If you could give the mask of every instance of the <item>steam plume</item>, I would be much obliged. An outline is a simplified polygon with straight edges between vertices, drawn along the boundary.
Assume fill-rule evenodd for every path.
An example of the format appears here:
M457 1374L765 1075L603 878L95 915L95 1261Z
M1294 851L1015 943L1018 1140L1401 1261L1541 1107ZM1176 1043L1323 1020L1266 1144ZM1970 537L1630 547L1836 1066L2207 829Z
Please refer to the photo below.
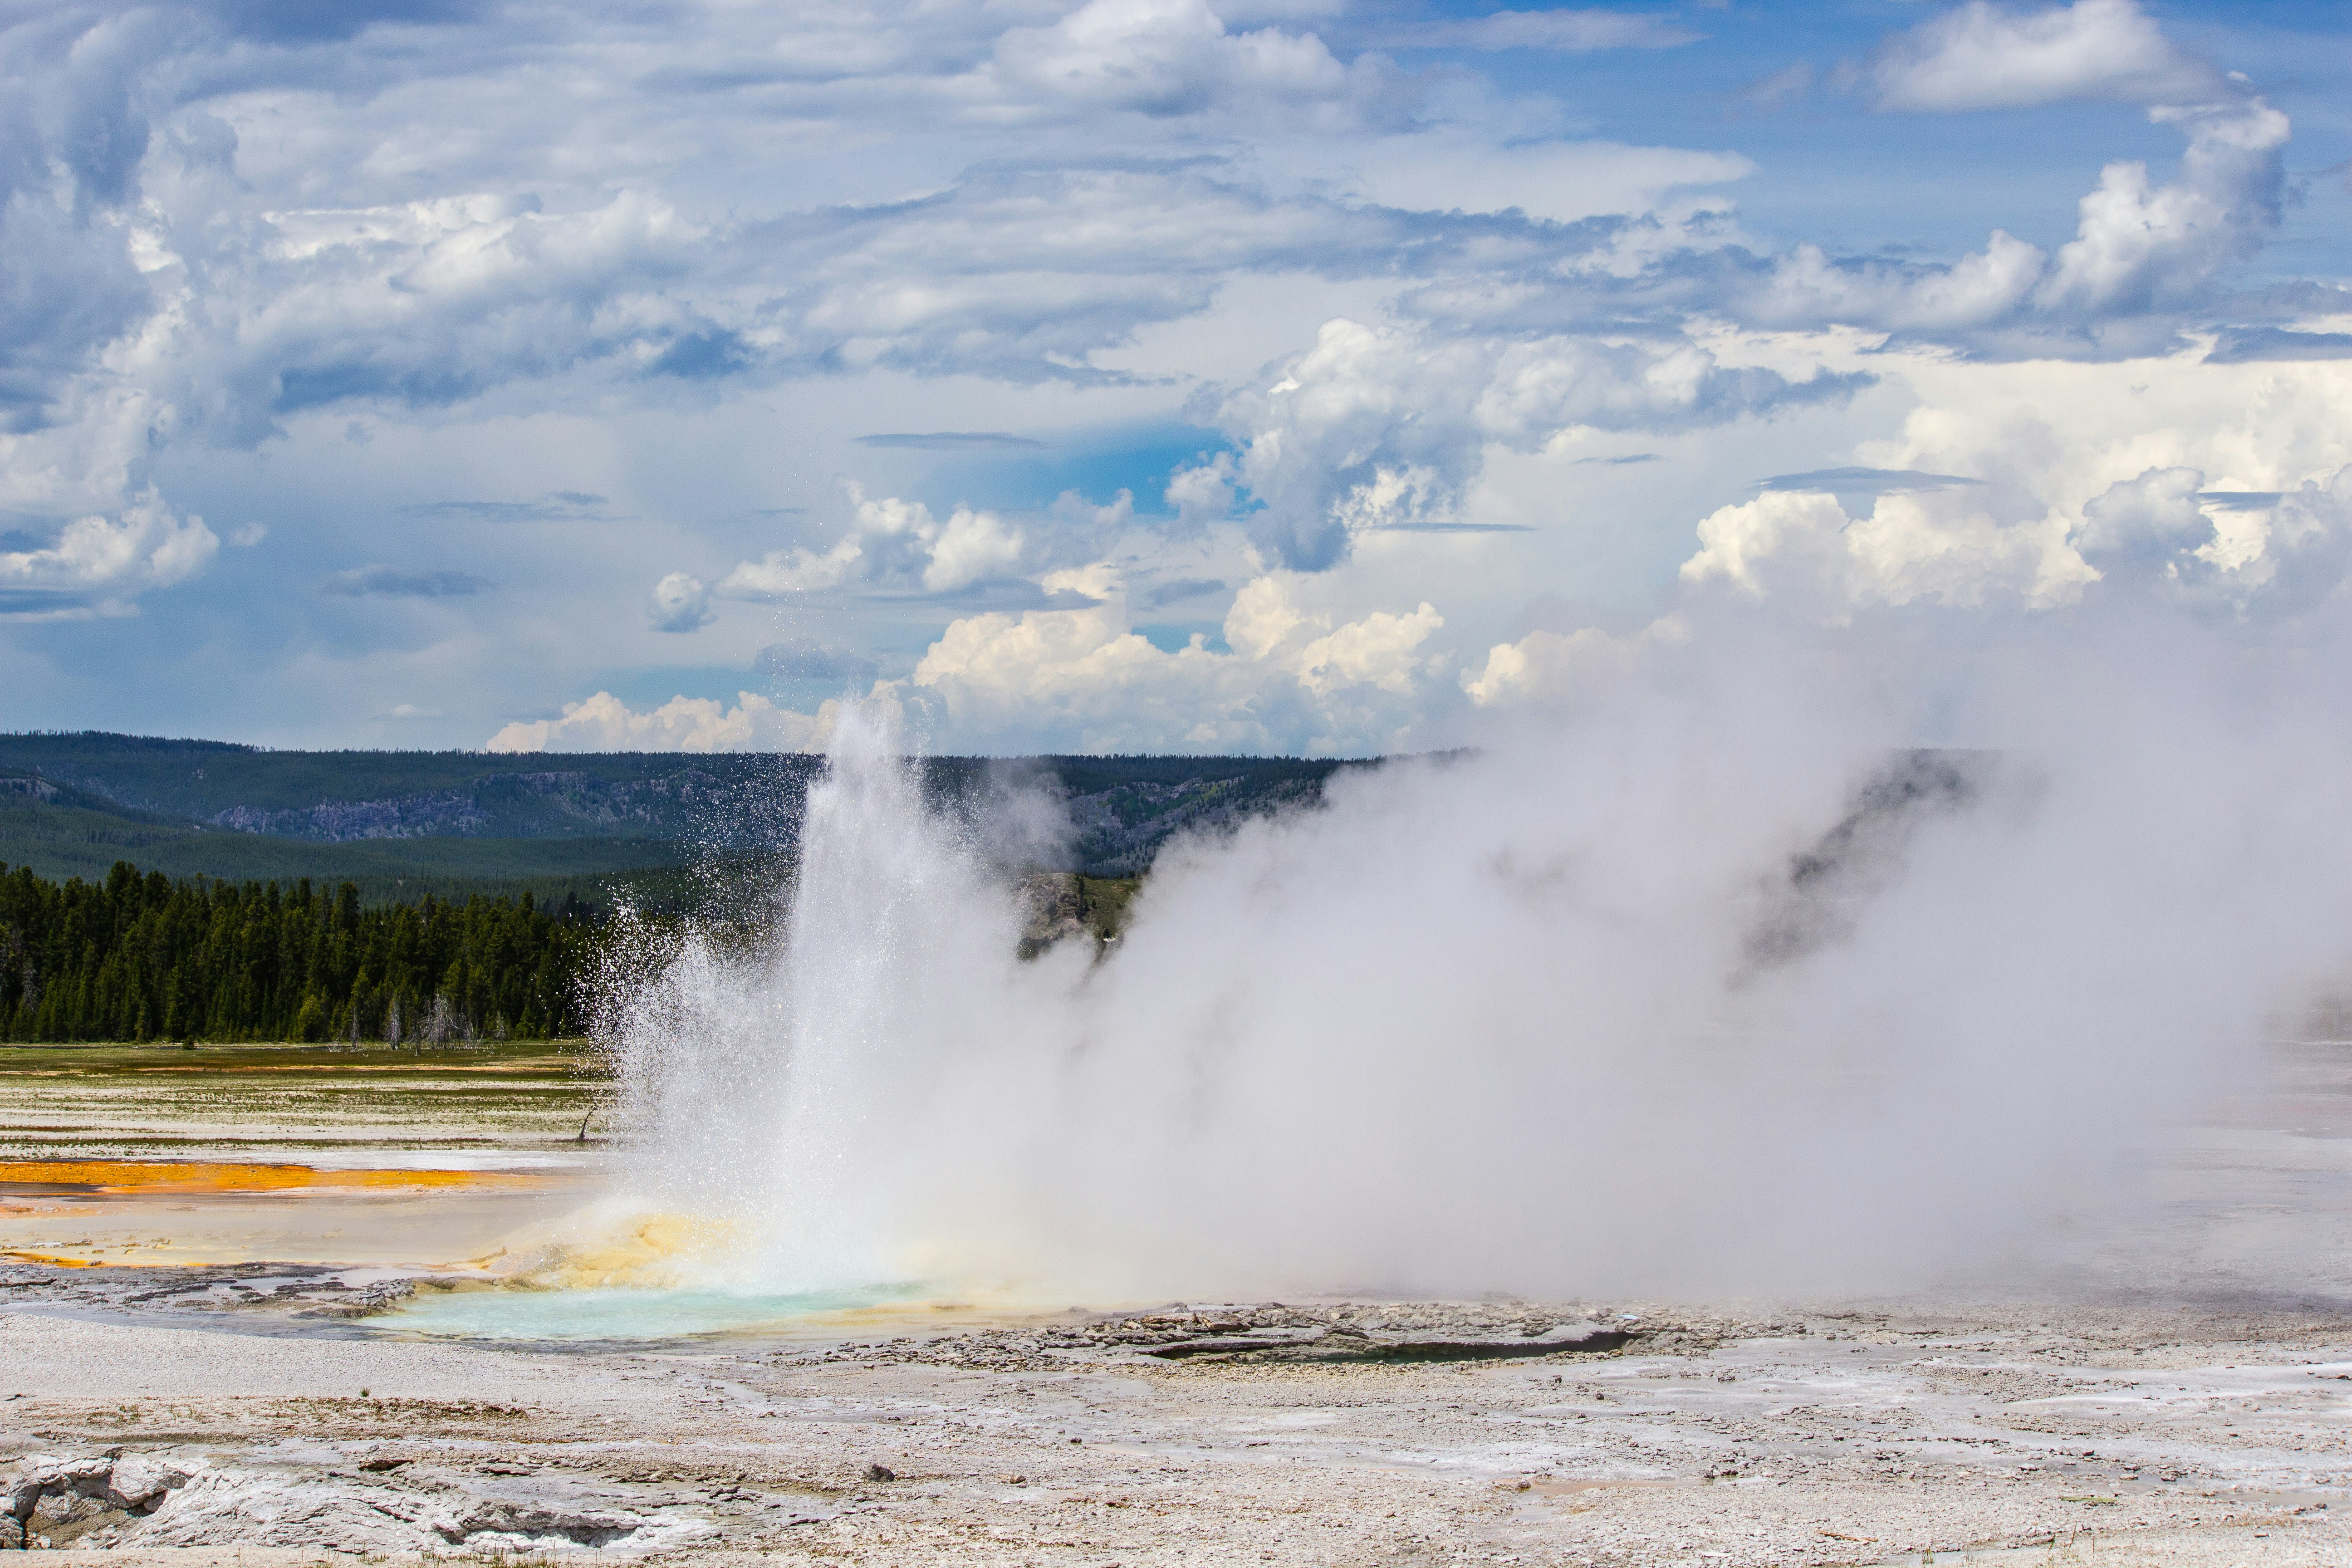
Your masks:
M643 1131L634 1178L649 1199L745 1226L731 1279L764 1289L914 1279L1066 1299L1363 1289L1548 1292L1893 1288L1992 1279L2048 1257L2058 1219L2095 1225L2129 1206L2151 1142L2248 1056L2267 1016L2305 1003L2345 956L2352 890L2339 813L2348 773L2324 650L2250 650L2202 624L2116 615L1956 647L1897 626L1794 647L1733 626L1631 655L1469 753L1335 777L1326 807L1164 855L1121 942L1099 962L1078 942L1017 962L1018 910L982 840L924 811L885 725L871 714L841 722L772 943L741 952L703 931L614 992L628 1124Z

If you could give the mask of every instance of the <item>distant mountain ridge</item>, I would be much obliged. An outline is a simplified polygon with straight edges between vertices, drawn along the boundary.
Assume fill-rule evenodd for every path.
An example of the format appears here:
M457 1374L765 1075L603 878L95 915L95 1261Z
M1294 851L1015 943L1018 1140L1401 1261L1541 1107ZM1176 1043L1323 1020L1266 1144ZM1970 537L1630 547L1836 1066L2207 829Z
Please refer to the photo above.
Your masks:
M228 830L330 842L429 837L686 838L744 826L733 813L751 796L798 795L822 759L790 754L688 756L652 753L585 753L553 759L542 754L270 751L235 743L85 733L0 735L0 769L72 785L114 804Z
M179 875L362 879L372 899L408 896L409 876L447 897L471 880L500 891L683 866L711 857L789 853L796 846L807 787L825 763L805 754L530 753L272 751L234 743L84 732L0 734L0 861L31 865L42 876L100 875L114 858ZM950 809L970 806L1011 783L1051 789L1062 796L1073 833L1057 868L1104 878L1138 875L1177 833L1220 830L1250 817L1316 805L1339 761L1241 757L927 758L920 763L926 792Z

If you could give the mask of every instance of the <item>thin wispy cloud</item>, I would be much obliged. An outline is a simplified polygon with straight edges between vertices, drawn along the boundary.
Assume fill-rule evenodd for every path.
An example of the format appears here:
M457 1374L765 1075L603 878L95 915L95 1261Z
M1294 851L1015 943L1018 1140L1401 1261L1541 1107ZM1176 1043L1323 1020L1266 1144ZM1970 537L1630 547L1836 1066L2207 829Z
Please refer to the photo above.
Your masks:
M1705 36L1661 15L1596 9L1560 8L1545 10L1498 10L1481 16L1421 24L1381 36L1393 47L1424 48L1464 48L1486 51L1524 49L1580 53L1604 50L1674 48L1699 41Z
M1752 488L1762 490L1885 494L1945 490L1957 487L1982 485L1983 480L1968 477L1906 469L1887 469L1851 467L1776 476L1756 481Z
M333 573L317 584L321 595L350 597L374 596L436 598L469 596L488 591L496 585L481 577L457 571L407 571L379 563Z
M408 514L426 518L454 518L493 522L521 522L575 520L597 515L607 505L606 497L588 491L564 490L551 492L536 500L450 500L410 504L400 509Z
M943 431L922 433L887 433L863 435L853 438L857 445L875 447L927 450L1042 449L1046 443L1008 433L979 431L966 432Z
M2221 364L2274 362L2328 361L2352 358L2352 333L2290 330L2263 327L2225 329L2216 334L2214 344L2206 356L2208 363Z

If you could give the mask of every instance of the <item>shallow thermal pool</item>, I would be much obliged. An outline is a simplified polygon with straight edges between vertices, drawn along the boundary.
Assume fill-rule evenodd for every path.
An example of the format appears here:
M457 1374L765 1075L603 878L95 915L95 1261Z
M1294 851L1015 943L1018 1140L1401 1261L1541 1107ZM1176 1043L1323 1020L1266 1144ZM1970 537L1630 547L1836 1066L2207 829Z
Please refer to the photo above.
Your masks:
M782 1294L752 1294L708 1289L658 1289L622 1288L422 1289L397 1306L364 1321L371 1329L395 1333L482 1340L556 1341L630 1341L725 1333L792 1326L923 1300L935 1292L921 1285L905 1284Z

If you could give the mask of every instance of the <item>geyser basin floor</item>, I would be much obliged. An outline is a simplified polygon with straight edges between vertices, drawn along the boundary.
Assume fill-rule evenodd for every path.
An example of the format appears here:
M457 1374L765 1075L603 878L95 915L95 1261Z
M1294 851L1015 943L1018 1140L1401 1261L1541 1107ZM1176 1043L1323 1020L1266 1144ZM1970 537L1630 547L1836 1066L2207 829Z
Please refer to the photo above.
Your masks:
M45 1497L34 1528L113 1550L93 1563L271 1562L266 1552L518 1552L602 1543L606 1553L687 1551L694 1561L1154 1568L1179 1563L1730 1565L1955 1561L1983 1549L2024 1564L2310 1565L2352 1561L2352 1323L2337 1313L2257 1309L2141 1311L2047 1302L1964 1310L1857 1306L1740 1319L1629 1303L1586 1304L1577 1317L1640 1311L1645 1337L1611 1355L1402 1366L1154 1360L1144 1350L1188 1324L1175 1318L1055 1323L829 1346L543 1353L464 1344L268 1338L0 1312L0 1486L61 1473L29 1456L89 1460L88 1490L102 1495L116 1466L193 1476L143 1516L71 1491ZM1556 1316L1525 1305L1366 1309L1356 1317L1400 1330ZM65 1303L93 1271L0 1270L7 1297ZM1223 1333L1297 1313L1217 1310L1188 1326Z
M1615 1568L1955 1560L1954 1547L2011 1552L1999 1563L2305 1566L2352 1561L2352 1312L2343 1303L2352 1231L2352 1079L2339 1051L2311 1048L2285 1101L2242 1106L2173 1165L2142 1232L2044 1299L2015 1306L1830 1303L1738 1317L1610 1301L1556 1314L1612 1321L1636 1311L1645 1335L1613 1354L1401 1365L1155 1359L1170 1326L1070 1318L989 1328L915 1306L665 1349L584 1344L560 1352L395 1338L331 1313L396 1270L219 1269L0 1264L0 1487L33 1475L35 1453L87 1460L92 1494L45 1492L33 1523L62 1544L112 1544L106 1563L316 1563L323 1552L694 1552L695 1561L1152 1568L1179 1563L1387 1564L1496 1561ZM249 1073L252 1097L190 1078L155 1101L126 1067L8 1080L24 1128L8 1158L384 1171L398 1167L534 1173L557 1194L598 1156L576 1142L582 1085L551 1071L548 1105L496 1083L459 1115L458 1070L378 1098L328 1062L320 1070ZM142 1203L247 1258L348 1201L347 1251L412 1218L416 1237L453 1244L468 1187L300 1188L157 1195L121 1180L39 1197L96 1225ZM116 1465L202 1472L145 1516L103 1504ZM1535 1306L1378 1310L1400 1331L1554 1317ZM274 1337L121 1322L131 1313L272 1329ZM199 1316L142 1296L194 1286L219 1298ZM1221 1312L1196 1325L1228 1336L1266 1316Z

